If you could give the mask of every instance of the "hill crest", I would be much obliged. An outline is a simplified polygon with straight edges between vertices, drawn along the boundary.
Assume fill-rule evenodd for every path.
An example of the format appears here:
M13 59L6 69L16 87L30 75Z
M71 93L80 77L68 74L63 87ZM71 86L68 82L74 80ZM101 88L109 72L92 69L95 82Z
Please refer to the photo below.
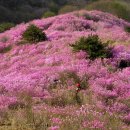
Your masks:
M82 36L86 36L86 37L90 34L97 34L102 40L106 41L108 40L119 43L130 43L130 34L126 33L124 29L125 25L129 26L130 24L125 21L107 13L103 13L99 11L92 11L88 12L83 10L84 11L74 12L70 13L49 18L46 19L34 20L26 24L23 23L5 32L0 34L0 40L1 38L0 46L0 50L9 46L11 46L11 50L9 52L0 54L0 61L1 59L0 68L0 84L6 91L8 96L5 98L9 101L5 103L5 106L13 99L9 96L13 95L14 98L20 91L26 91L30 93L35 97L43 97L49 95L47 91L48 86L53 80L57 78L59 72L62 72L66 70L76 71L79 75L84 75L86 72L91 75L95 73L100 75L98 71L95 66L95 65L100 67L100 73L106 75L107 69L103 67L101 68L100 61L96 61L89 67L89 60L85 60L86 54L83 52L73 53L69 45L75 41ZM29 24L34 24L40 28L46 33L49 40L35 44L16 45L22 39L22 34L26 29ZM121 50L118 47L117 50ZM95 69L93 71L93 66Z

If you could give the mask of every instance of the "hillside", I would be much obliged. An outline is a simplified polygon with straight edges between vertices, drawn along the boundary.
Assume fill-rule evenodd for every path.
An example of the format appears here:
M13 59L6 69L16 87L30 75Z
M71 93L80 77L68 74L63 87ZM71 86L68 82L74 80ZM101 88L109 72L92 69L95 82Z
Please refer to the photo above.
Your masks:
M129 103L130 95L130 65L129 67L130 59L130 33L126 32L125 28L130 26L130 23L129 23L110 14L97 11L89 11L81 10L83 11L74 12L45 19L34 20L25 24L20 24L3 33L0 34L0 101L0 108L2 112L7 112L21 102L30 109L30 105L25 104L30 103L35 110L41 111L45 114L50 113L44 119L44 123L47 122L48 124L44 126L45 130L56 130L84 130L88 129L113 130L129 130L130 117L129 119L130 111ZM104 42L109 41L109 43L112 48L113 57L109 58L98 58L94 60L89 59L88 55L85 51L73 52L71 45L75 43L82 36L86 37L97 34L103 43ZM21 41L23 32L25 31L30 24L34 24L47 34L47 40L32 44L27 43L25 44L19 44ZM19 123L25 123L24 114L20 111L21 115L16 112L13 118L15 123L13 124L17 129L32 130L32 125L26 125L22 127ZM77 92L76 97L75 97L76 84L86 87ZM7 128L5 123L0 129L1 130L14 130L9 124ZM6 118L6 116L2 116L0 124L3 124L3 120L7 119L7 121L12 123L10 119ZM129 63L122 68L119 68L119 63L122 62ZM43 119L39 115L39 119L36 115L36 123ZM37 130L43 129L43 125L39 125L41 128L35 126ZM26 98L25 94L32 98L31 103L30 102L30 98ZM30 124L31 120L29 117Z

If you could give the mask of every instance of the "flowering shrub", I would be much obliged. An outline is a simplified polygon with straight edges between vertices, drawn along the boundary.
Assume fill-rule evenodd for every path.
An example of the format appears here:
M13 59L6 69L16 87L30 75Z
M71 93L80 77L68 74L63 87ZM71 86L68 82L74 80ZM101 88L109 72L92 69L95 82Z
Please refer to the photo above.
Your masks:
M6 43L9 39L9 38L5 36L1 38L0 41L1 42Z
M110 48L109 48L105 45L108 43L102 43L98 36L99 35L91 35L87 37L88 38L82 37L78 40L80 41L78 41L74 44L71 45L71 48L72 46L74 51L78 51L80 50L84 51L88 53L90 59L92 59L92 60L97 58L99 57L103 58L107 58L112 57L111 51Z
M23 34L22 36L24 40L26 40L28 42L33 43L31 42L37 43L35 42L45 41L47 38L45 33L36 26L34 25L30 25L27 29Z
M86 13L86 11L82 11L78 14L76 13L77 16L81 17L81 16L88 20L93 20L91 21L98 22L100 19L98 17L90 15L91 14Z
M65 71L61 73L59 73L59 79L60 77L59 81L60 80L63 86L63 84L68 85L69 85L69 82L71 82L71 84L75 84L79 82L80 82L80 78L79 77L76 73L72 71L73 72L69 71Z

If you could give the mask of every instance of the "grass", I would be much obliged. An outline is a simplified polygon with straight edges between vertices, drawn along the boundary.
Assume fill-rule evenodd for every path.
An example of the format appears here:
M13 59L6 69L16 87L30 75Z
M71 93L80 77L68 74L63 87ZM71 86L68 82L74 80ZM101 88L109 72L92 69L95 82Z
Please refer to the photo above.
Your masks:
M121 127L125 124L119 119L118 115L111 115L108 113L107 112L103 113L104 112L95 107L93 107L92 102L87 107L86 105L87 110L84 114L82 113L78 115L74 114L72 114L73 112L80 111L80 107L76 105L71 108L71 104L70 106L70 104L67 105L70 107L69 109L66 109L67 106L62 108L63 107L59 108L59 104L58 103L55 107L51 104L47 105L41 109L37 109L37 111L34 111L32 106L23 109L13 110L9 110L5 115L3 119L3 123L0 124L0 130L47 130L53 126L59 126L60 130L80 130L78 129L85 130L93 130L91 127L91 122L92 124L94 120L97 120L101 122L105 122L105 126L104 127L109 130L111 128L112 130L116 130L121 129ZM84 121L86 121L87 120L90 124L90 126L83 127L82 125ZM53 123L52 118L58 118L63 123L54 122ZM98 112L102 113L102 116L95 115L94 113L98 113ZM54 109L58 112L56 112L50 111ZM96 129L95 127L95 130L102 130L98 128ZM62 109L62 113L60 112ZM69 112L70 114L67 113Z
M1 23L0 26L0 33L4 32L4 31L8 30L13 27L16 26L12 23Z
M66 71L58 75L62 76L64 77L58 77L62 79L62 84L61 82L57 82L56 86L52 88L53 84L49 90L51 93L51 98L46 98L48 99L41 100L40 104L36 104L33 99L29 94L25 93L21 93L18 98L20 102L24 102L24 107L19 107L12 109L9 107L7 111L1 112L0 117L0 130L52 130L54 129L50 129L55 127L55 130L58 130L58 126L60 130L102 130L102 127L108 130L122 130L123 125L124 127L124 122L119 118L119 114L117 113L110 114L106 111L97 107L96 105L96 101L93 97L93 94L90 88L88 87L78 92L77 95L81 102L79 103L76 99L75 82L83 81L78 77L78 75L73 72L70 72ZM67 87L67 83L68 77L74 78L73 81L71 89ZM100 123L100 127L98 126L94 126L95 122ZM126 126L125 130L129 130L129 126L128 129ZM86 86L88 86L88 84L86 81ZM63 86L65 87L61 87L61 83Z

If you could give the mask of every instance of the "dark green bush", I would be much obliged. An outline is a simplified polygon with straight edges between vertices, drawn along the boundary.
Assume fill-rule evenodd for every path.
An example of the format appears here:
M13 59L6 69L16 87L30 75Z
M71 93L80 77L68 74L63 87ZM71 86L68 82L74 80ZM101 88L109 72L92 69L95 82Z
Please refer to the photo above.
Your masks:
M15 26L14 25L13 23L4 23L0 24L0 33L10 29L10 28Z
M130 33L130 26L126 26L125 29L126 32Z
M93 60L100 57L101 58L108 58L112 57L112 52L110 47L108 47L108 42L106 43L102 43L98 36L99 35L90 35L86 38L87 37L81 37L78 41L77 40L75 44L69 45L74 48L72 49L75 51L80 51L80 50L84 51L88 53L90 59Z
M46 34L43 32L42 31L42 30L38 28L38 27L34 25L32 25L28 26L28 27L25 32L24 32L22 36L24 38L22 39L28 42L33 43L34 43L47 40Z

